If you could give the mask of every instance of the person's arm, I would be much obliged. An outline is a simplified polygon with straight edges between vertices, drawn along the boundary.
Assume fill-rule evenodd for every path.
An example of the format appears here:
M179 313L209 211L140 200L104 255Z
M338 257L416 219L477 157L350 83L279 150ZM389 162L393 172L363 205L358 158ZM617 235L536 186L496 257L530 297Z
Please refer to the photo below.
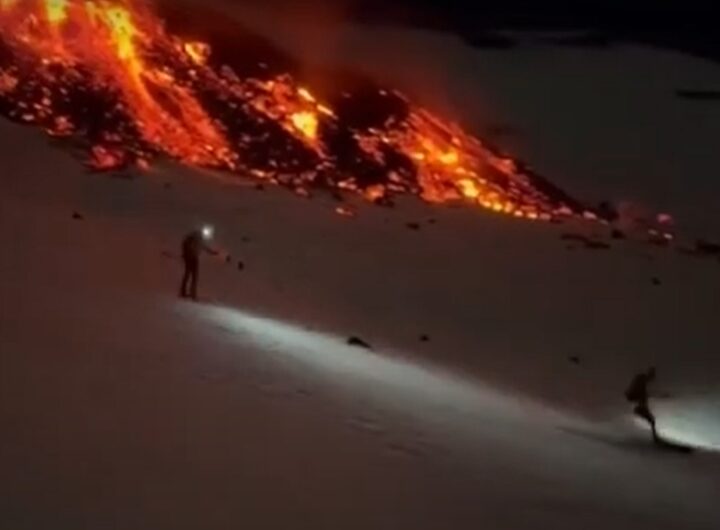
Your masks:
M202 248L203 251L209 254L214 256L218 256L220 255L220 251L208 245L203 243Z
M203 251L204 251L221 261L228 261L229 259L230 253L225 250L212 247L208 245L204 244L203 247Z

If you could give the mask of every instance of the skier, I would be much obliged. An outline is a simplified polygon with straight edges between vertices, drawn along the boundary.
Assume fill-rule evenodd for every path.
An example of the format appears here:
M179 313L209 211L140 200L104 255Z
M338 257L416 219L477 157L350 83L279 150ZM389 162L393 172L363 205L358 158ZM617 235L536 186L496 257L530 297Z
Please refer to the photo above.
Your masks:
M199 277L199 271L200 255L203 251L213 255L219 255L218 251L210 247L207 242L211 240L213 236L213 228L208 225L199 230L195 230L185 236L182 242L182 257L184 265L184 273L182 279L180 290L180 298L191 298L197 301L198 297L197 292Z
M635 404L633 413L650 424L652 431L653 439L656 444L662 443L657 431L655 417L649 407L649 395L648 386L656 379L656 370L653 366L646 371L635 375L625 393L627 400Z

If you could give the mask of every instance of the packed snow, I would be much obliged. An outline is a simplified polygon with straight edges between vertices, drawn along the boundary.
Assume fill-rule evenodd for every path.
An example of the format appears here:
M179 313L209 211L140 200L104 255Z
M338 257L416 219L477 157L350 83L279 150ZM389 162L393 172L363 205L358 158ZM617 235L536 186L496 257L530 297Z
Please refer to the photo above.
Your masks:
M170 166L112 176L84 173L80 162L33 130L2 123L0 198L0 469L0 529L132 528L137 529L323 528L654 529L715 529L720 519L720 357L717 353L717 316L720 312L720 264L634 241L611 241L611 250L568 249L560 234L581 228L519 221L465 207L435 207L407 199L391 210L357 203L358 217L338 217L331 197L300 198L280 189L257 190L250 180L231 184L211 173ZM448 37L416 31L352 29L353 49L371 55L385 49L409 59L425 49L428 79L444 55L454 66L442 83L448 113L460 101L468 101L465 118L480 130L502 119L509 148L571 191L593 198L628 199L673 212L685 233L703 230L720 236L716 143L720 129L719 108L672 99L676 84L719 81L716 66L650 49L570 50L533 46L510 52L475 51ZM654 449L646 429L633 420L622 392L633 374L653 363L659 370L658 391L670 396L655 402L661 434L699 449L691 456ZM177 300L179 239L189 230L207 221L216 227L216 243L231 254L231 263L207 257L201 270L201 303ZM382 60L375 62L376 75L401 75ZM353 335L368 343L372 350L347 344Z

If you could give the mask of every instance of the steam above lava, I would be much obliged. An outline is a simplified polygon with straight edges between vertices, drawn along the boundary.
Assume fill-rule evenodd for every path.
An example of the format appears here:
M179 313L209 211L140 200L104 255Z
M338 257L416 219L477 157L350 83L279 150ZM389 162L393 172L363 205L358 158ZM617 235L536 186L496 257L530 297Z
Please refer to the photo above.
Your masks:
M450 123L411 103L401 93L372 85L321 98L290 73L264 69L263 57L256 57L258 72L247 76L227 60L216 59L213 46L201 40L191 40L168 31L162 19L144 2L125 0L0 0L0 114L19 122L37 125L52 135L69 138L86 151L91 168L107 170L135 164L143 167L162 156L193 166L212 168L278 183L306 194L312 187L356 192L375 202L387 202L394 194L412 193L432 202L463 200L498 212L529 219L548 219L585 213L581 205L534 173Z

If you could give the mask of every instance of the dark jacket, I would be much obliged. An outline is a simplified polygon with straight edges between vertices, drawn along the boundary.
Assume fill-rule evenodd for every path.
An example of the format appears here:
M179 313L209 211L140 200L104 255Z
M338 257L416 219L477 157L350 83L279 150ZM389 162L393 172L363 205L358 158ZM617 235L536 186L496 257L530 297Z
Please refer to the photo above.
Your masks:
M195 261L199 260L200 254L204 251L213 254L217 253L215 250L206 245L201 231L194 231L187 235L182 242L182 256L185 261Z
M625 393L625 395L629 402L645 403L649 400L648 386L653 379L646 373L640 373L635 376L629 386Z

